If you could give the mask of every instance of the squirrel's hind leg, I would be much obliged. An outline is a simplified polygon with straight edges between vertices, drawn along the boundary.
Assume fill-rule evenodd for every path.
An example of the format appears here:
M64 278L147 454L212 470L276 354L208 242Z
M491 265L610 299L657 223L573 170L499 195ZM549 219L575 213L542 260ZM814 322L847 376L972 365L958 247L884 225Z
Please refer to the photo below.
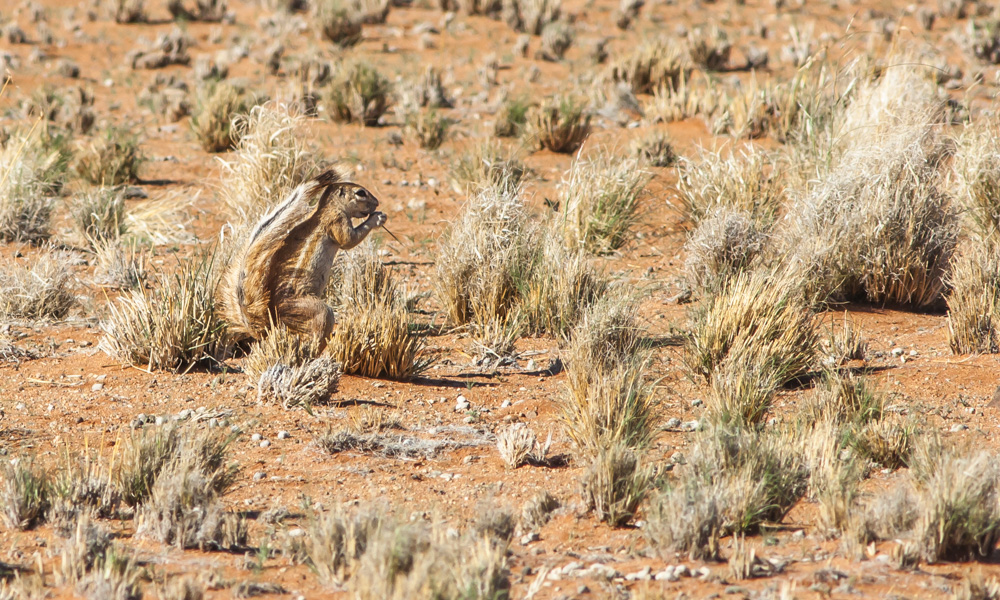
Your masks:
M322 352L325 348L328 339L332 333L335 322L334 310L318 297L300 297L286 300L278 305L277 310L278 320L286 324L289 329L303 335L311 336L317 343L317 351Z

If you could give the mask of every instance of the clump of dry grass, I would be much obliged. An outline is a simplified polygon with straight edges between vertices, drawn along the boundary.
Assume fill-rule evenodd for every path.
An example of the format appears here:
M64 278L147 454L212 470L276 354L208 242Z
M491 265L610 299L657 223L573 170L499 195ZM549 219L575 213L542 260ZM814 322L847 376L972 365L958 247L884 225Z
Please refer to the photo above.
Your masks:
M380 118L389 108L393 89L391 82L374 67L364 61L354 61L341 66L335 74L329 88L329 97L331 116L334 120L344 122L359 122L366 126L376 126Z
M405 295L390 270L382 263L373 240L369 240L346 255L343 262L343 276L338 302L338 325L331 340L330 351L333 357L343 365L344 372L369 377L383 377L400 380L409 379L421 373L430 365L431 361L424 350L425 339L415 334L407 312Z
M147 43L145 47L131 50L126 55L125 60L134 69L159 69L171 65L187 65L190 61L189 49L194 44L194 40L184 31L177 26L169 32L161 33L151 45Z
M536 249L536 242L524 203L517 189L486 187L475 192L468 201L457 220L443 235L435 263L434 290L449 325L456 326L471 325L474 335L495 354L509 353L520 327L519 303L521 290L530 276Z
M678 45L663 39L656 39L644 43L629 53L615 59L610 66L608 75L612 81L627 83L635 94L651 94L655 90L662 87L671 90L678 88L682 80L686 78L690 69L686 66L683 53Z
M138 180L138 172L146 158L140 149L138 137L127 129L116 127L109 127L88 144L82 146L77 156L75 168L78 175L91 184L105 186L113 186L132 183Z
M506 428L497 434L497 448L501 458L508 467L514 469L526 464L544 464L551 441L551 435L545 444L539 444L534 432L522 423L517 423Z
M53 479L51 487L51 501L46 517L60 535L69 537L79 520L91 515L103 518L113 517L121 502L121 494L112 484L109 470L101 458L88 454L73 456L66 452L65 461Z
M33 129L28 131L16 130L0 143L0 241L23 241L37 243L48 239L51 234L52 197L61 190L66 170L67 157L59 141Z
M687 38L688 53L693 63L709 71L718 71L723 70L727 67L732 46L724 30L714 26L707 28L696 28Z
M580 246L593 253L608 253L620 248L630 239L632 227L640 220L639 204L649 177L641 161L633 157L616 157L605 149L589 157L575 160L562 187L563 216L562 227L567 243L572 246Z
M164 426L151 431L145 430L138 434L132 433L124 443L124 449L121 454L121 461L113 474L113 479L124 503L133 508L146 501L151 493L153 485L161 472L174 455L180 442L180 432L175 426Z
M416 110L408 113L405 119L407 129L416 140L421 148L428 150L436 150L443 144L447 137L447 133L450 121L435 110Z
M307 337L294 334L284 326L280 324L269 329L266 337L253 343L247 357L241 365L243 372L248 375L251 381L257 381L265 371L277 364L282 364L292 367L299 366L318 356L318 341Z
M167 4L167 8L173 18L186 21L217 22L222 21L226 15L228 8L228 4L226 0L195 0L194 7L190 9L185 6L184 0L168 0Z
M767 154L758 150L749 150L742 153L726 156L716 152L704 152L697 162L681 161L678 185L678 209L685 218L696 225L721 207L747 213L760 225L770 228L784 199L784 183Z
M587 113L584 105L568 97L550 98L530 111L528 123L528 136L542 148L559 153L573 153L580 147L589 134L591 116Z
M522 508L521 515L521 521L522 527L526 530L538 529L547 523L551 517L552 513L560 507L560 501L546 490L542 489L525 503Z
M246 114L253 104L246 91L241 88L225 82L213 82L199 88L195 108L190 120L192 131L202 148L208 152L222 152L235 147L239 142L239 135L243 129L233 127L234 119L239 115Z
M547 333L563 339L582 317L586 309L610 289L608 277L594 263L584 249L567 250L562 242L562 236L552 233L546 233L536 251L535 266L526 287L522 292L521 306L525 319L528 332L535 334Z
M460 154L451 169L452 186L457 193L472 192L483 187L489 187L518 189L527 169L517 155L516 151L509 151L497 141L487 140Z
M51 501L52 489L51 477L44 468L36 463L34 457L21 457L14 459L0 461L0 472L2 472L2 483L0 483L0 496L3 506L0 516L8 528L22 530L31 529L43 521Z
M720 205L701 218L697 226L685 244L686 255L683 274L685 284L698 295L710 294L720 289L733 277L752 268L763 254L769 239L768 231L748 212L739 208Z
M147 21L148 17L145 7L145 0L104 0L103 4L110 16L115 22L123 24L134 23L142 23Z
M341 374L341 365L328 357L322 356L314 359L309 359L299 364L277 363L265 369L257 380L258 398L261 402L274 401L280 402L284 408L303 407L308 413L312 406L332 396L337 390Z
M314 18L318 21L322 37L342 48L347 48L355 45L362 40L362 16L352 2L344 0L320 0L314 3Z
M79 520L75 529L60 551L60 563L56 575L57 582L75 584L78 593L89 599L112 598L119 600L139 600L143 597L140 581L142 573L135 556L120 545L112 542L108 532L85 517Z
M505 22L514 30L535 35L541 35L546 25L557 21L561 14L561 0L503 0L502 15Z
M127 224L125 218L125 208L124 193L121 189L109 188L99 188L85 194L76 201L72 207L72 215L74 224L80 235L94 247L99 244L111 241L116 241L127 232Z
M222 180L219 192L230 214L235 215L237 223L253 223L297 186L307 180L317 170L316 161L308 146L305 117L290 107L282 104L267 103L252 107L248 114L237 115L232 125L236 133L235 159L222 162Z
M615 445L608 448L600 448L581 478L581 494L588 509L593 510L599 519L615 527L624 525L633 519L639 507L645 498L653 482L653 470L647 465L642 464L636 452L623 445Z
M148 272L148 260L147 249L140 246L134 241L124 242L116 239L92 241L92 247L97 259L97 282L115 288L125 290L137 288L146 284Z
M0 268L0 318L7 320L14 319L32 320L59 319L64 317L76 301L71 289L73 278L66 266L65 259L57 257L51 250L40 254L25 264L12 264L6 268Z
M865 360L868 352L868 343L862 333L845 312L841 327L831 321L830 328L826 339L821 342L822 351L826 355L824 361L834 366L839 366L854 360Z
M927 307L941 304L949 264L958 240L958 218L941 183L948 152L935 127L942 117L943 104L923 90L926 82L913 75L889 75L900 70L892 70L871 86L860 90L842 117L846 133L829 172L819 184L795 199L788 213L792 216L783 236L789 261L800 266L810 279L809 295L816 303L839 298L864 298L871 302Z
M555 62L562 60L566 52L572 45L574 37L574 31L572 26L568 23L560 21L556 21L545 25L541 33L541 47L538 52L537 56L544 60Z
M670 167L679 159L673 148L669 135L660 130L653 130L641 137L634 140L631 145L632 154L649 165L656 167Z
M958 141L955 159L955 171L958 176L959 190L957 200L963 211L968 227L975 235L984 240L996 237L1000 231L1000 130L986 118L965 126Z
M157 276L157 284L151 291L144 288L130 290L109 307L109 315L100 323L104 336L98 346L108 355L126 364L143 365L148 369L165 370L183 369L206 360L218 360L225 354L226 344L224 324L216 313L214 297L217 276L213 269L214 255L204 255L180 261L175 273Z
M966 244L953 261L948 283L952 290L947 298L949 345L955 354L990 353L1000 352L1000 249L992 237L981 242Z
M496 137L516 137L521 133L528 121L529 112L531 107L530 103L523 99L518 98L505 100L500 106L496 114L493 132Z

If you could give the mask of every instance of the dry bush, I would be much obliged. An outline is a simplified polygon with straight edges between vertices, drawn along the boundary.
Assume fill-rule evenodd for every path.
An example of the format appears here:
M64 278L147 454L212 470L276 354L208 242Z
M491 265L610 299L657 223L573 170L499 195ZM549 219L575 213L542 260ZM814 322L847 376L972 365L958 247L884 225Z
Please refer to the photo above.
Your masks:
M546 24L541 33L541 46L537 54L537 57L547 61L556 62L562 60L567 50L571 47L574 37L574 29L569 23L558 21Z
M16 130L0 144L0 242L23 241L35 243L48 239L51 234L52 196L60 192L66 172L67 157L61 140L48 136L41 132Z
M663 39L656 39L644 43L627 54L619 57L610 65L608 75L612 81L627 83L635 94L652 94L656 89L675 90L686 79L690 69L685 63L683 54L677 45Z
M797 275L756 270L735 275L716 295L708 297L694 310L692 332L687 344L687 363L691 370L711 381L717 368L727 360L735 369L740 365L765 371L777 386L805 373L813 365L818 343L818 335L813 316L801 297L802 282Z
M281 403L284 408L302 407L309 413L313 405L329 398L337 391L341 374L341 365L328 357L322 356L299 364L277 363L265 369L257 380L258 400L262 402L275 401Z
M201 146L205 151L214 153L226 151L237 146L239 142L238 136L242 129L232 127L235 118L248 112L254 103L244 89L225 82L215 82L199 87L195 108L190 120L192 131Z
M517 189L486 187L475 192L469 199L457 220L443 235L435 263L434 290L449 326L471 325L474 335L486 346L501 355L508 352L519 331L521 318L519 314L520 290L526 286L536 251L536 241L524 203Z
M165 370L179 370L201 362L222 359L226 350L224 324L216 314L214 298L217 276L213 269L214 255L205 254L180 261L176 271L172 275L161 274L152 290L141 288L130 290L109 306L109 315L100 323L104 336L98 346L108 355L126 364L143 365L148 369Z
M497 111L493 128L493 132L496 137L515 137L521 134L528 120L529 113L531 106L529 102L523 99L509 99L502 103Z
M229 446L234 439L230 434L188 430L179 430L174 446L156 475L146 499L138 506L136 535L149 537L165 544L171 544L181 548L240 548L246 542L246 525L238 515L223 512L220 499L235 482L240 469L234 464L227 464Z
M362 40L362 17L353 2L342 0L319 0L314 3L314 17L318 22L323 37L341 48L347 48L355 45Z
M693 63L708 71L722 71L727 67L732 46L724 30L714 26L707 28L696 28L687 38L687 47L689 55Z
M149 19L145 9L145 0L103 0L103 3L109 15L115 22L123 24L132 23L144 23Z
M499 142L487 140L460 154L451 169L452 188L458 193L473 192L483 187L490 187L517 190L527 169L519 158L517 151L508 151Z
M222 162L222 179L219 191L230 215L234 215L236 223L254 223L296 187L307 180L317 169L317 162L307 144L306 118L290 107L282 104L267 103L255 106L246 114L237 115L233 125L238 141L235 148L235 159Z
M879 421L883 418L887 401L885 393L874 388L867 378L849 372L843 373L836 371L824 371L812 397L805 405L805 410L811 421L825 421L841 425L863 425L873 421Z
M427 150L436 150L444 143L450 123L449 119L432 109L430 110L416 110L408 113L405 119L405 127L417 141L420 147Z
M855 433L853 439L853 447L858 456L884 468L897 469L910 464L914 448L915 428L913 424L894 418L886 418L874 420L866 424Z
M784 199L784 182L767 154L758 150L749 150L742 153L726 156L716 152L703 152L697 162L681 161L678 183L679 194L677 207L685 219L696 225L721 207L748 213L760 227L769 228L774 221Z
M961 39L966 50L982 62L989 64L1000 64L1000 23L994 19L983 21L970 20L967 25L965 34Z
M118 289L125 290L138 288L145 285L147 281L147 250L133 241L125 242L118 240L105 240L93 242L93 248L97 261L96 278L99 283Z
M862 333L845 312L842 326L838 326L831 321L830 328L826 339L821 341L822 351L825 355L824 364L839 366L855 360L865 360L868 352L868 343Z
M217 22L222 21L226 15L228 8L228 4L226 0L196 0L192 9L188 9L185 5L184 0L168 0L167 4L167 8L173 18L186 21Z
M95 139L80 148L76 160L75 168L78 175L91 184L103 186L114 186L136 182L138 178L138 171L146 159L139 147L138 137L126 128L110 127Z
M644 162L655 167L666 167L673 166L678 157L673 148L670 137L667 133L660 130L654 130L649 132L642 137L634 139L631 145L631 153Z
M829 537L835 537L850 526L856 499L859 493L858 485L868 468L847 447L845 428L834 420L823 420L815 423L803 433L803 456L809 471L808 494L818 505L818 520L822 532Z
M560 418L579 455L588 458L617 446L638 451L645 449L655 437L660 405L646 376L650 355L638 324L636 303L620 293L606 296L591 306L572 333L566 351L568 394L560 401Z
M652 499L647 516L647 525L644 529L652 544L667 556L674 550L704 559L718 558L719 536L734 533L753 533L763 522L778 522L806 491L808 472L795 440L778 431L757 434L743 430L714 429L706 433L698 439L688 454L688 462L678 482Z
M98 524L93 522L88 516L84 515L75 521L64 544L59 552L59 565L54 571L55 578L59 585L74 584L82 580L93 568L98 561L111 546L112 542L110 533Z
M541 35L545 26L558 20L561 13L561 0L503 0L502 11L503 19L513 30L534 35Z
M755 361L744 363L741 357L727 356L715 367L709 382L709 389L705 401L707 408L706 415L713 424L739 427L756 427L762 422L780 385L778 372L771 370Z
M331 115L334 120L342 122L359 122L366 126L377 126L380 118L389 109L393 88L392 83L374 67L365 61L354 61L343 65L337 70L329 87L329 98Z
M433 108L453 108L453 103L449 100L439 71L433 65L429 65L424 72L423 76L416 82L412 89L400 90L405 99L401 104Z
M966 244L961 252L954 259L948 281L951 291L947 298L949 345L955 354L990 353L1000 352L1000 244L992 238L980 242Z
M558 153L573 153L581 146L589 134L591 117L586 111L586 107L571 98L551 98L543 102L541 106L533 108L529 113L528 136L537 143L539 147Z
M378 433L382 433L393 430L403 429L402 424L397 412L382 407L374 406L362 406L356 411L352 412L349 416L351 423L351 429L355 432L361 434Z
M640 220L639 204L650 177L639 159L632 157L615 157L606 149L584 159L579 158L573 163L567 178L563 181L561 199L563 204L562 227L567 243L571 246L579 246L595 253L609 253L620 248L630 240L633 226Z
M527 331L533 334L547 333L559 338L564 338L579 321L588 307L609 290L611 284L606 274L596 266L587 252L581 249L567 250L562 242L562 236L551 232L545 233L537 250L534 268L526 289L522 290L521 307L525 318Z
M140 600L143 596L139 580L143 573L135 556L119 544L113 543L109 533L83 517L77 521L75 529L59 553L60 562L56 574L56 581L61 584L75 584L77 592L87 599Z
M942 103L923 89L926 82L910 74L908 79L889 75L903 70L893 69L872 86L861 89L843 114L843 150L835 149L829 174L811 189L794 199L784 236L787 257L809 275L810 283L809 297L814 301L864 298L872 302L929 307L941 304L949 262L956 246L959 220L942 186L942 172L949 153L936 128L942 117Z
M581 479L581 494L588 509L593 510L599 519L614 527L623 526L633 519L638 508L645 498L653 482L653 470L647 465L642 464L635 451L623 445L613 445L608 448L600 448L594 456Z
M539 444L535 435L524 423L516 423L497 433L497 448L502 460L509 468L514 469L526 464L544 464L551 441L551 435L545 444Z
M96 248L100 243L115 242L127 232L127 224L125 218L125 208L124 193L121 189L109 188L99 188L85 194L76 201L72 207L72 215L74 224L81 236L89 242L92 248Z
M133 49L126 54L126 61L134 69L159 69L171 65L187 65L190 61L189 49L196 42L180 28L176 27L170 31L160 34L152 44L146 44L146 48Z
M3 508L0 512L0 516L9 529L25 530L33 528L43 521L51 502L52 490L51 476L42 466L37 464L34 457L22 457L0 461L0 472L2 479L0 486L0 498Z
M22 102L22 111L25 117L33 121L37 116L45 120L40 124L41 130L39 135L42 139L60 137L63 133L76 134L87 134L94 124L96 119L93 109L94 98L93 93L81 86L73 87L56 87L45 84L32 93L30 99Z
M283 364L290 367L303 365L318 355L318 340L292 333L284 325L280 324L269 329L266 336L262 339L254 342L251 346L247 357L241 365L243 371L251 381L257 381L266 370L278 364Z
M112 484L109 470L99 458L95 459L91 454L71 457L67 453L64 465L60 468L53 480L51 487L51 502L46 517L47 521L52 524L57 533L65 537L71 534L78 520L90 515L103 518L108 518L114 515L121 502L121 494Z
M954 167L958 178L959 188L956 197L964 215L969 230L983 240L994 238L1000 231L1000 130L986 118L965 127L958 141Z
M66 259L46 250L24 265L18 261L8 267L0 267L0 320L33 320L60 319L65 317L76 301L71 289L73 278L66 265Z
M521 524L523 529L528 530L537 530L546 524L551 517L552 513L560 507L560 502L546 490L543 489L523 504L521 515Z
M740 208L720 204L701 218L684 247L686 254L683 270L683 278L686 285L699 296L705 296L721 289L733 277L752 268L763 254L769 240L768 230L753 218L752 214Z
M146 430L138 434L134 433L130 435L121 454L120 464L113 474L113 479L124 503L133 508L146 501L151 493L152 487L163 468L175 454L180 441L180 432L175 426L164 426L151 431Z
M339 295L338 324L330 343L330 351L334 359L342 363L344 372L369 377L382 377L404 381L416 376L429 367L431 360L424 350L425 338L415 334L406 307L406 298L391 270L384 265L378 255L377 246L372 239L344 255L342 283Z
M304 544L304 554L324 584L331 586L345 585L355 597L396 599L430 597L445 599L477 599L506 598L509 593L509 575L505 555L507 542L494 536L471 533L449 535L443 524L408 523L375 510L366 514L350 515L339 511L313 516Z

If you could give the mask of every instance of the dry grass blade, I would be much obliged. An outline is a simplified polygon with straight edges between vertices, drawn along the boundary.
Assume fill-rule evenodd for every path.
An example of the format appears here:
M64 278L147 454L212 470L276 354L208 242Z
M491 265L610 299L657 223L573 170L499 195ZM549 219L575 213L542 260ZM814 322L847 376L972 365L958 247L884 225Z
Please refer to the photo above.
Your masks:
M0 487L3 509L0 514L8 528L20 530L31 529L43 521L51 501L52 485L50 475L42 466L38 465L33 457L23 457L15 459L0 461L0 473L2 473L2 487Z
M52 196L61 190L65 175L67 158L60 146L62 141L37 130L37 123L28 131L15 130L0 146L0 241L23 241L35 243L48 239L51 234Z
M127 129L118 127L110 127L89 144L82 146L76 160L76 172L85 180L94 185L113 186L132 183L138 180L138 172L146 158L140 149L138 136Z
M759 150L750 150L742 153L725 156L716 152L704 152L698 161L682 161L680 167L678 209L687 220L696 225L721 208L748 213L755 222L767 228L773 223L784 198L784 184L767 154Z

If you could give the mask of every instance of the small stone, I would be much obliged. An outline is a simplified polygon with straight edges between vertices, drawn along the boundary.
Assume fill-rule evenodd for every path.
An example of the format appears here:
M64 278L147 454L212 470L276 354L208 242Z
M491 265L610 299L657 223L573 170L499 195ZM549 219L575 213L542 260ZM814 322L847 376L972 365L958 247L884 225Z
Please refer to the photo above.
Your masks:
M306 534L302 528L296 528L288 531L288 536L293 538L302 537Z
M647 566L637 572L631 573L626 575L625 578L628 581L643 581L651 579L651 567Z
M251 437L251 441L254 442L258 442L262 440L262 435L258 433L254 433Z
M506 399L501 403L500 407L503 408L507 408L511 406L512 404L510 400Z
M219 421L218 419L213 417L209 420L208 425L211 428L215 428L219 426Z
M15 409L18 410L22 411L26 409L26 405L22 402L18 402L15 406Z
M691 403L692 408L693 407L699 407L703 405L705 403L700 399L694 399Z
M536 363L534 359L529 359L529 360L526 366L525 370L530 371L534 371L536 368Z
M260 441L259 446L262 448L268 448L271 444L269 440L264 440Z
M674 567L674 574L678 577L686 577L691 576L691 573L686 565L681 564Z
M178 415L181 420L186 420L190 418L194 412L190 409L184 409Z
M464 396L460 395L456 400L455 411L464 411L469 409L470 405L468 401Z
M107 376L107 374L103 374L98 376L94 379L98 382L103 382L106 380Z
M238 433L241 431L240 430L239 426L234 424L234 425L231 426L230 429L232 433Z
M891 351L893 356L898 357L900 357L903 353L903 349L899 347L896 347Z
M128 186L124 189L123 194L125 199L144 199L148 198L148 194L141 188L136 186Z
M666 421L665 428L668 429L678 429L681 425L681 420L677 418L671 418Z
M800 541L804 539L805 538L805 534L803 530L797 530L791 535L791 539L794 541Z
M266 473L262 471L259 471L254 473L253 478L254 481L260 481L266 478Z
M672 568L669 567L664 570L656 574L653 579L657 581L676 581L679 579L675 572Z
M283 431L279 431L277 435L278 439L282 439L282 440L290 438L290 433L287 431L281 430Z
M100 383L96 383L92 385L91 390L92 392L96 392L100 391L104 388L104 384Z
M958 423L952 426L950 430L953 433L968 430L969 428L966 424Z
M520 539L521 545L527 545L537 541L541 538L537 532L530 532L530 533L523 535Z

